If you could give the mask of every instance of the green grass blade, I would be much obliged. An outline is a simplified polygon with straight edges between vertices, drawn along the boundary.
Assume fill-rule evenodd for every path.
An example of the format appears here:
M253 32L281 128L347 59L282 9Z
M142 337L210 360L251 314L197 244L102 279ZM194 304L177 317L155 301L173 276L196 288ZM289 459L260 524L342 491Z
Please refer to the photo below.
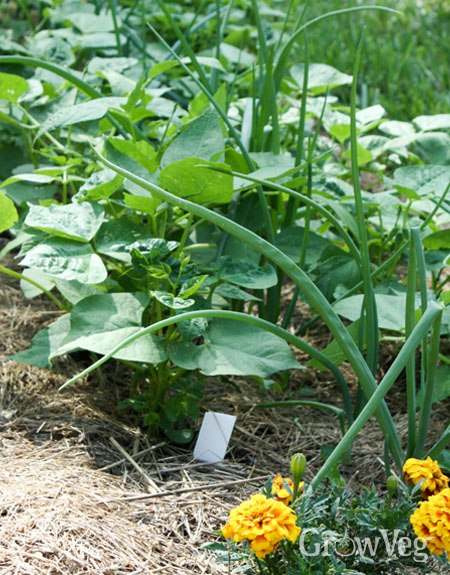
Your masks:
M291 50L297 40L304 31L308 28L319 22L332 17L361 11L379 10L400 15L403 13L393 9L381 6L370 5L368 6L358 6L329 12L319 16L307 22L296 30L287 41L281 52L275 69L274 76L276 88L278 91L280 85L286 64Z
M443 309L434 321L432 330L431 341L428 352L427 365L424 394L420 410L418 431L417 436L417 441L415 449L415 457L422 458L428 431L433 400L433 392L437 368L440 340L440 324ZM433 304L433 302L430 302L427 309Z
M408 434L407 457L411 457L414 451L416 442L416 387L415 364L415 354L412 354L406 364L406 378L407 398L408 420ZM406 302L405 329L405 337L407 340L414 328L415 322L415 301L417 281L417 268L415 250L411 248L408 268ZM412 245L411 236L411 229L410 232L410 245Z
M339 463L340 459L348 450L351 446L356 436L371 417L381 402L402 371L409 357L412 355L431 325L442 313L442 308L435 303L431 302L427 311L416 326L389 369L380 383L376 391L370 398L361 412L343 438L330 455L322 467L315 476L311 482L313 488L317 487L320 482L327 477L332 467ZM397 462L400 470L403 464Z
M365 328L370 337L367 337L367 362L373 374L375 374L378 362L378 350L379 346L378 335L378 325L376 303L371 277L371 268L365 218L363 202L361 192L358 162L357 140L356 109L357 80L361 57L362 47L362 36L361 36L356 55L353 73L353 79L351 93L351 134L350 138L351 146L351 157L352 179L354 191L354 198L359 234L361 257L361 273L363 282L364 300L363 309L365 313L365 321L360 324L365 324Z

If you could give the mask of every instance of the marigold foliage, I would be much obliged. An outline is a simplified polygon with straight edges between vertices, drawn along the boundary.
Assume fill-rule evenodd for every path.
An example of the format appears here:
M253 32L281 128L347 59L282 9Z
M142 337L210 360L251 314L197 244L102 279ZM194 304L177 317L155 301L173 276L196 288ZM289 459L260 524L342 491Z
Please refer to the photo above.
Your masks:
M411 458L406 461L403 467L403 473L407 482L416 485L421 481L424 480L420 488L424 499L436 494L449 487L449 478L443 474L437 462L428 457L426 460L422 460Z
M444 550L448 553L450 552L450 489L446 488L440 492L429 497L428 500L421 502L416 510L410 519L412 525L415 533L418 538L425 541L430 552L437 555L442 555Z
M274 551L283 538L295 543L302 529L296 525L297 518L292 510L280 501L269 498L259 492L230 512L229 522L222 529L223 536L238 542L247 540L250 548L255 552L258 558L263 558L268 554Z

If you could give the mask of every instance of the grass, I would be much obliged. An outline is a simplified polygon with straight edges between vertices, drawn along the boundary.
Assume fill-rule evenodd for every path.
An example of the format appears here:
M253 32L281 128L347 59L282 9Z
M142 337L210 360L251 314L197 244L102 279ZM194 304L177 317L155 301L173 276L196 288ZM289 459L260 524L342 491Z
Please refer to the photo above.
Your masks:
M450 46L448 30L450 26L450 4L448 0L406 0L400 1L387 0L379 4L403 11L403 18L376 12L340 16L339 20L325 21L310 32L310 61L328 63L347 73L351 73L355 51L363 25L365 29L363 57L360 70L360 95L362 107L380 102L395 119L408 121L420 115L444 113L450 107L450 76L447 62ZM309 16L354 5L353 1L327 0L310 1Z

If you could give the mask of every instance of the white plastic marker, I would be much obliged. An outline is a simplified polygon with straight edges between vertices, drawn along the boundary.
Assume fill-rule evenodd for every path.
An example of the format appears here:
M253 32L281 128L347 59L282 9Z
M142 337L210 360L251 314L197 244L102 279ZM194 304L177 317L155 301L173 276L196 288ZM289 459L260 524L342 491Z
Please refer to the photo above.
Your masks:
M204 417L197 441L194 450L194 459L200 461L204 461L209 463L213 463L222 461L225 455L232 432L236 420L236 416L229 415L215 412L206 412Z

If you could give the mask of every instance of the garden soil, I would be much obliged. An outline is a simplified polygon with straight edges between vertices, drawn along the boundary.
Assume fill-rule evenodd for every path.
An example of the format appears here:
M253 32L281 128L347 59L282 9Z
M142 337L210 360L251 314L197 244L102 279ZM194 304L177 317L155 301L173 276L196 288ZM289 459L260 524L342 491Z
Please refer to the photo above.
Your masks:
M324 444L336 444L340 437L339 426L333 415L298 407L262 409L255 407L256 402L281 399L280 392L261 393L256 382L237 378L211 378L206 383L202 408L237 415L237 421L226 458L221 465L200 465L192 459L192 446L178 447L163 440L149 440L129 413L116 411L118 402L126 397L131 374L124 365L109 362L89 378L62 392L57 391L59 386L90 363L92 358L84 354L57 359L51 371L13 362L8 356L27 347L33 335L55 319L59 313L46 298L25 299L16 280L1 276L0 284L0 575L123 575L141 574L182 575L199 574L216 575L230 573L228 565L217 563L213 554L202 548L203 544L218 540L217 530L226 523L229 510L260 488L268 474L288 474L290 456L300 450L308 459L307 481L321 465L320 447ZM355 442L352 463L342 466L342 471L354 490L374 483L384 491L383 440L375 420L371 420ZM287 388L292 392L301 386L313 394L313 399L339 404L339 394L328 373L306 369L293 374ZM401 436L406 434L403 390L395 388L390 395L389 403ZM438 404L434 412L431 441L441 433L448 418L448 404ZM324 347L328 342L323 329L309 334L311 344ZM384 351L386 368L395 355L396 349L392 346ZM347 378L355 390L356 382L348 366L344 366ZM308 311L300 303L294 321ZM307 358L299 354L298 361L305 363Z

